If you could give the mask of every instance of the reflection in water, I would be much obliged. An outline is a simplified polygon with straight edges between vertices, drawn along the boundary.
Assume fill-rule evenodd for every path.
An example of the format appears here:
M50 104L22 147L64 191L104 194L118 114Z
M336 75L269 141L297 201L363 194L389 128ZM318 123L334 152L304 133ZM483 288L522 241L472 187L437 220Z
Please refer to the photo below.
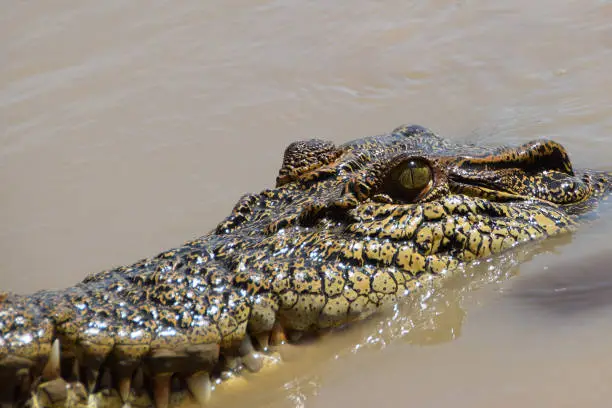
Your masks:
M311 396L316 395L321 386L319 378L316 375L311 377L302 379L298 379L285 383L283 388L287 393L286 399L296 408L301 408L305 407L306 400Z
M425 346L438 344L454 340L461 336L461 329L467 315L463 305L465 297L475 290L492 283L504 281L517 274L519 265L532 259L534 255L553 251L570 243L572 239L571 235L567 234L562 236L551 238L550 242L529 244L494 258L474 262L460 269L456 274L432 288L407 299L407 301L395 306L394 312L379 323L377 331L360 342L358 348L366 346L374 346L382 348L398 340L414 345Z
M607 253L583 254L575 259L561 264L555 264L548 268L546 273L535 276L529 279L525 279L515 286L512 291L519 301L524 302L550 313L565 317L569 315L586 313L612 305L612 275L611 271L612 255Z
M541 256L561 250L572 242L572 235L567 234L542 242L530 243L497 257L471 263L460 269L452 276L442 281L441 285L433 285L396 305L386 312L375 316L369 320L326 335L324 339L295 347L300 348L305 347L304 354L289 362L280 363L279 372L289 372L290 381L282 373L279 382L284 378L281 388L285 405L278 402L280 396L264 391L249 390L249 398L261 398L260 403L299 408L306 406L306 401L317 394L325 386L319 373L323 366L334 360L340 360L365 351L380 351L392 345L408 344L410 346L435 346L458 339L462 333L462 327L468 316L465 303L471 304L468 298L474 295L474 291L490 284L504 282L518 273L520 265L530 261L534 256ZM243 401L243 396L234 394L223 399L223 406L229 405L238 407ZM315 364L304 364L304 359L308 359L312 354L316 354ZM299 373L294 373L291 364L297 364L301 369Z
M610 251L610 230L612 226L612 202L609 200L602 205L589 224L575 236L574 245L569 251L561 251L554 257L546 258L545 264L540 266L541 272L518 279L507 291L509 297L532 311L556 318L584 318L595 314L604 313L612 307L612 255Z

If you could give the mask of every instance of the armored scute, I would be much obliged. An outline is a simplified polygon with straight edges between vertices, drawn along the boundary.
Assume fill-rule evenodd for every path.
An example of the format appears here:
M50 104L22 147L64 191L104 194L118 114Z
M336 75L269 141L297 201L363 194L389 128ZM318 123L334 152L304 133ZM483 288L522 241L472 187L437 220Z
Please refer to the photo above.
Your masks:
M562 145L542 139L517 147L484 147L454 144L419 126L403 126L387 134L365 138L337 146L319 139L293 143L286 150L275 188L241 197L230 215L214 231L179 247L129 265L94 274L69 289L25 295L0 292L0 403L34 406L117 407L127 402L134 406L147 405L151 399L158 408L175 405L176 395L190 396L203 406L210 399L213 383L242 368L258 372L264 355L275 345L362 319L424 287L436 283L472 259L491 257L517 245L574 230L582 217L610 194L612 174L598 171L575 171Z

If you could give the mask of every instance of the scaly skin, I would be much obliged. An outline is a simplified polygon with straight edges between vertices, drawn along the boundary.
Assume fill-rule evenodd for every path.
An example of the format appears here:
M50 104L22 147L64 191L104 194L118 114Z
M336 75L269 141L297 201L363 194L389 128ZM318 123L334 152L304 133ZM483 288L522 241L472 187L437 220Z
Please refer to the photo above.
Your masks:
M7 384L0 400L35 406L85 406L90 391L89 406L119 406L123 398L135 406L148 403L139 380L131 378L142 369L147 389L158 407L168 406L171 377L180 378L202 405L209 398L210 377L217 378L243 364L255 372L260 366L252 345L267 351L268 342L280 343L286 333L291 338L336 327L364 318L446 275L472 259L493 256L518 244L574 230L582 214L591 211L610 191L612 174L593 171L575 172L563 147L552 141L535 141L516 148L455 145L419 126L403 126L388 134L356 140L337 147L328 142L313 140L294 143L287 148L275 188L242 197L228 218L209 234L156 256L90 276L75 286L61 291L43 291L30 295L0 294L0 383ZM398 180L398 171L411 161L428 168L434 179L424 186L405 189Z

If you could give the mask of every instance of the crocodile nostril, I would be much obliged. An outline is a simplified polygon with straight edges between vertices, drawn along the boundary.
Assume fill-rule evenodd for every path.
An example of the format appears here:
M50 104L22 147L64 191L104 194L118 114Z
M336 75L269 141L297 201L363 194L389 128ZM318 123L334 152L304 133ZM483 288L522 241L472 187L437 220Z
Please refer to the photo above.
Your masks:
M541 140L535 140L515 148L506 148L498 151L493 154L477 157L461 157L459 168L463 170L476 170L491 171L513 169L517 169L529 174L541 173L547 171L555 171L563 173L567 175L574 176L574 171L566 149L560 144L550 140L543 139Z

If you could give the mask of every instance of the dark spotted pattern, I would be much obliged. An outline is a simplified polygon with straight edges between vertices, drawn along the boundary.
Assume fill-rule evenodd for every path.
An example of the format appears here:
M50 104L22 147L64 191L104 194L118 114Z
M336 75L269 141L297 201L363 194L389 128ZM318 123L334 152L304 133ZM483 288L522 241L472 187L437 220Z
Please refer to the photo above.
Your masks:
M328 142L313 140L293 143L286 149L276 188L242 196L229 216L207 235L156 256L90 276L76 286L60 291L43 291L30 295L0 294L0 382L7 385L0 393L0 401L25 401L38 406L82 406L89 392L97 395L94 406L113 406L122 399L136 405L140 389L148 389L157 406L167 406L172 389L188 388L202 405L209 398L210 382L243 365L255 371L259 368L254 347L266 351L268 344L338 326L365 317L455 270L459 264L478 258L489 257L521 243L573 230L582 215L610 193L611 173L591 171L575 172L562 145L541 139L515 148L493 148L454 144L419 126L403 126L387 134L356 140L337 147ZM394 177L397 167L412 161L412 166L428 166L432 179L422 190L405 192Z

